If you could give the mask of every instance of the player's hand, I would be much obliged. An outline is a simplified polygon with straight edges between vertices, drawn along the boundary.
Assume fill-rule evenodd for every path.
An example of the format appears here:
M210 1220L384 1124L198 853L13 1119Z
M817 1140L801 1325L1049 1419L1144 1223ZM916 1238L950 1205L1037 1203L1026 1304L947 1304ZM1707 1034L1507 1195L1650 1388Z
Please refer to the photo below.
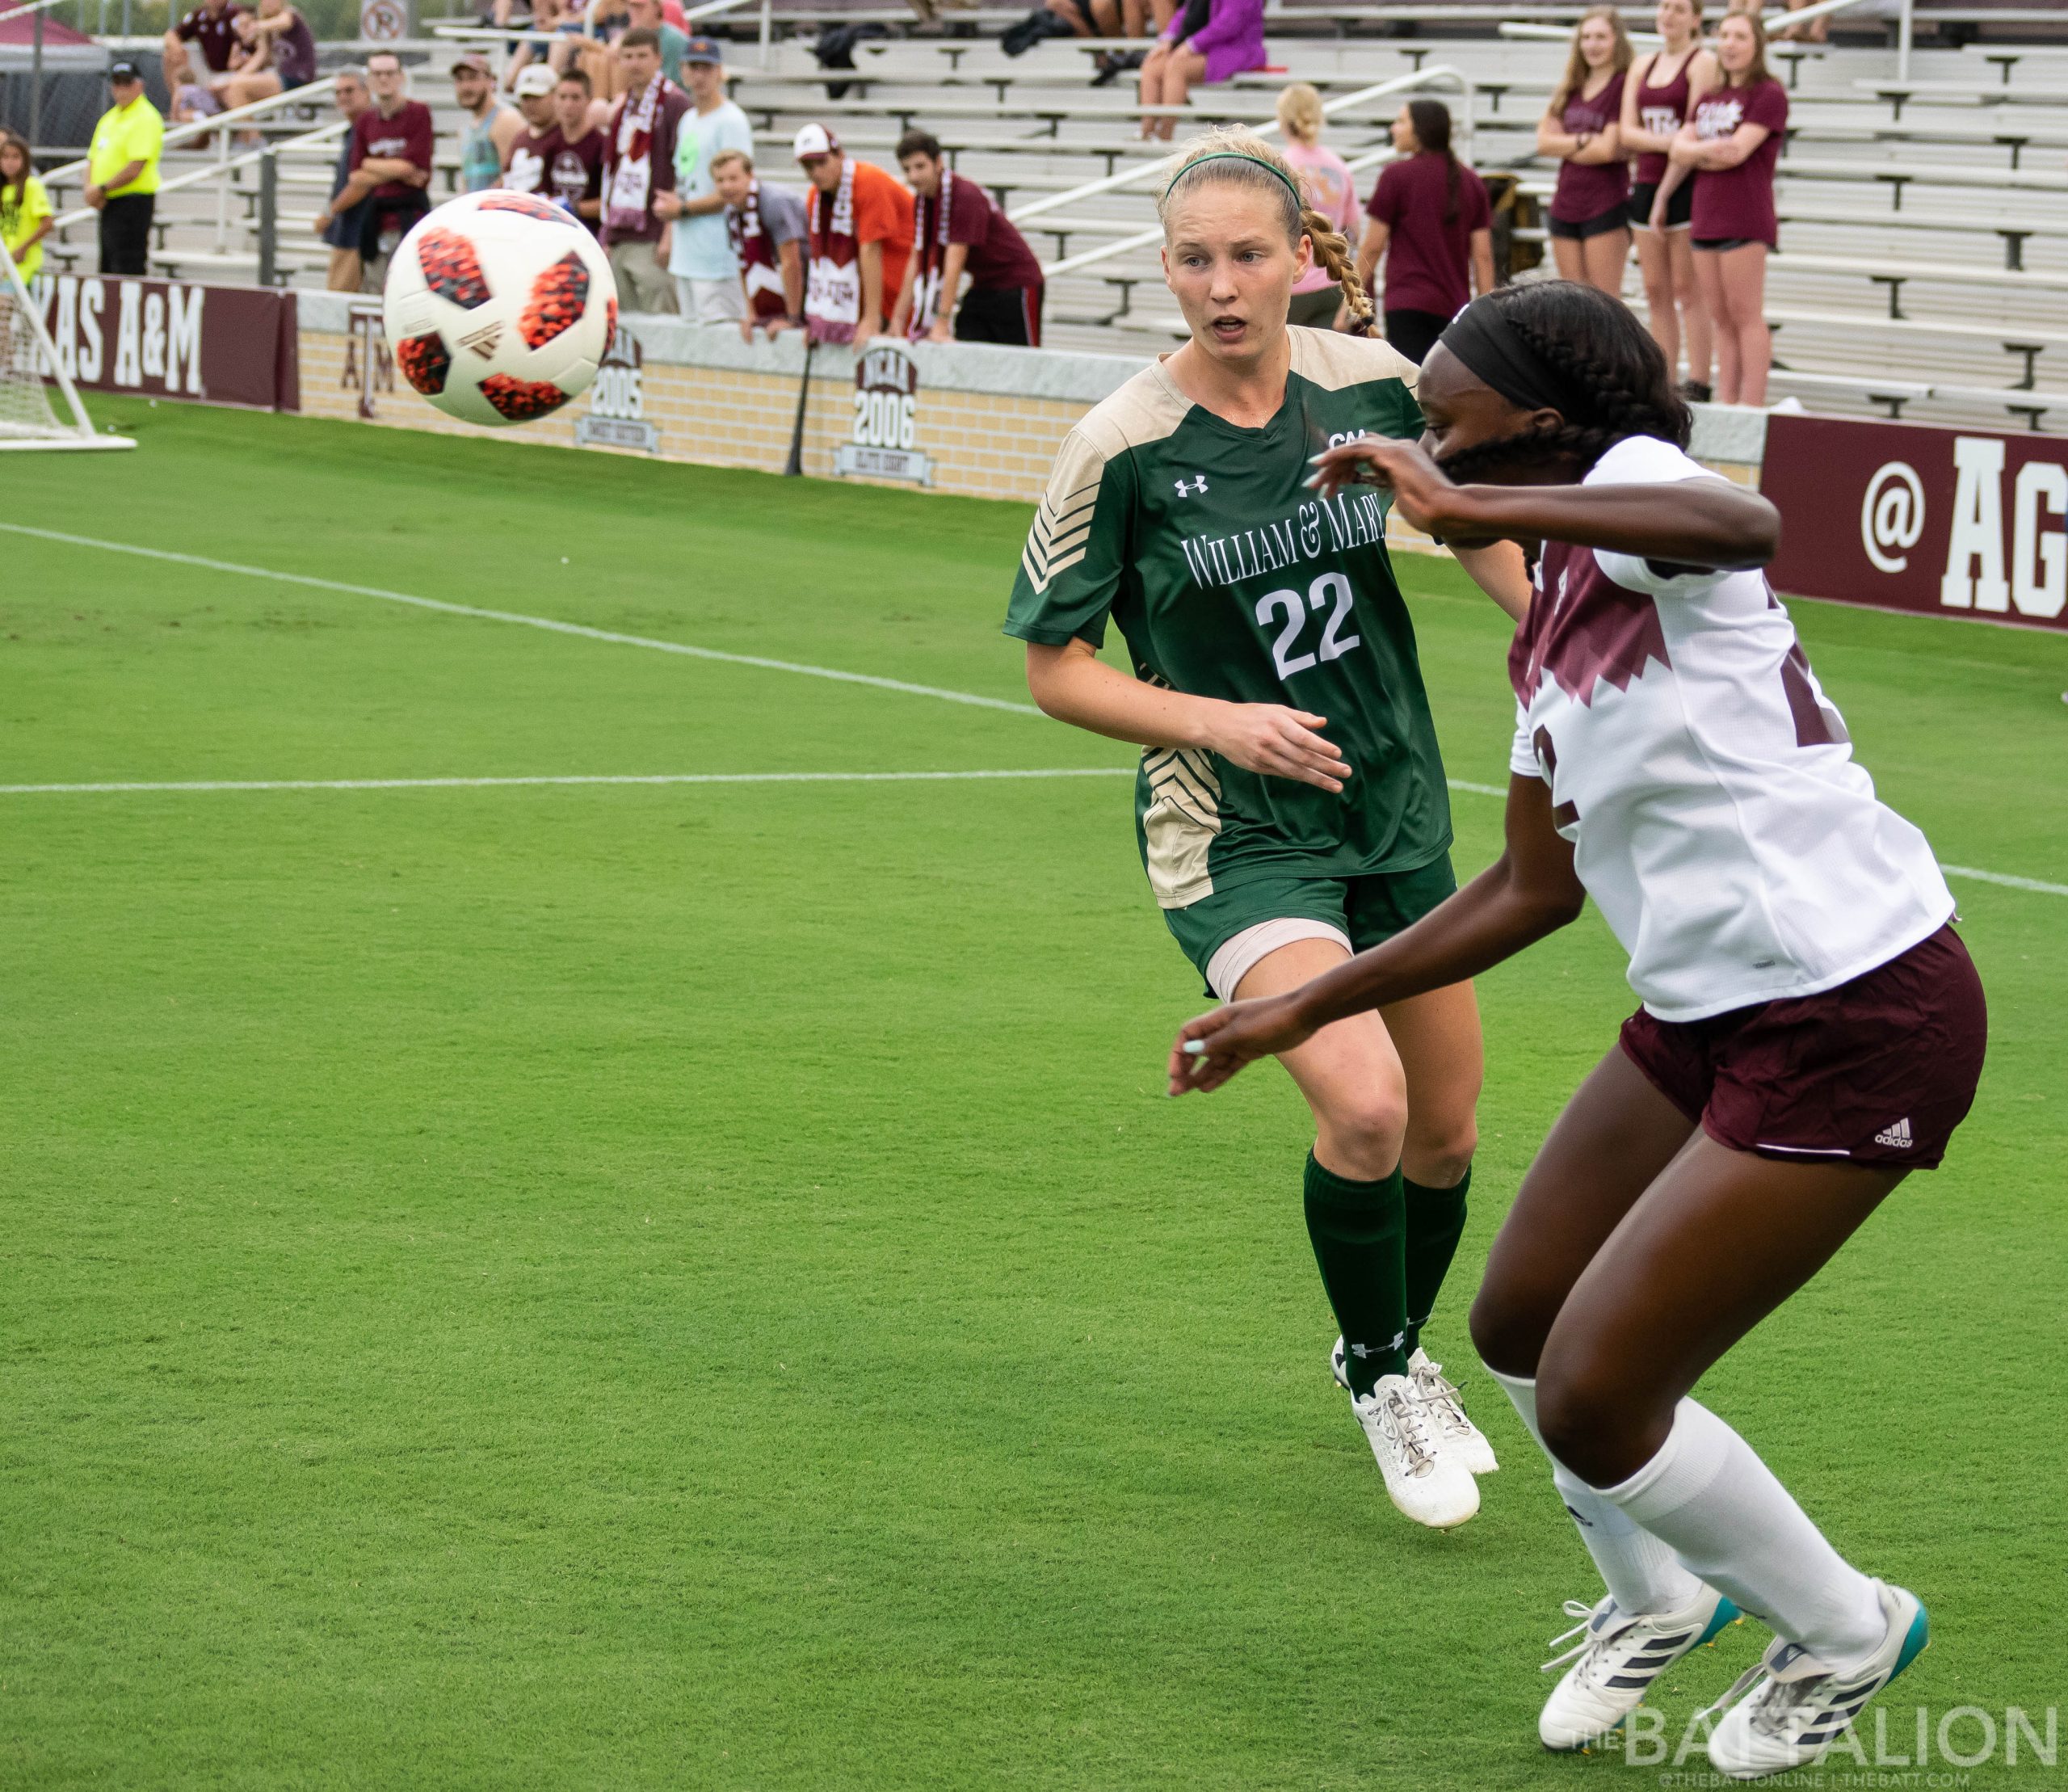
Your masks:
M743 343L751 344L753 339L754 327L754 322L750 317L739 320L739 330Z
M1667 201L1663 197L1655 200L1650 217L1650 228L1655 232L1662 233L1667 229Z
M1461 491L1419 443L1367 435L1343 444L1314 457L1315 473L1308 483L1329 498L1349 483L1365 483L1391 490L1401 517L1413 526L1440 540L1478 546L1496 538L1473 532Z
M1353 774L1341 750L1318 731L1326 726L1326 717L1281 705L1266 704L1221 704L1217 706L1207 746L1217 755L1247 771L1298 780L1335 794Z
M1192 1092L1208 1092L1229 1081L1245 1064L1297 1048L1317 1030L1301 1018L1296 995L1285 995L1235 1003L1188 1022L1181 1029L1170 1054L1168 1093L1174 1096Z
M939 343L949 343L954 340L952 329L950 322L945 318L936 321L929 330L927 340Z

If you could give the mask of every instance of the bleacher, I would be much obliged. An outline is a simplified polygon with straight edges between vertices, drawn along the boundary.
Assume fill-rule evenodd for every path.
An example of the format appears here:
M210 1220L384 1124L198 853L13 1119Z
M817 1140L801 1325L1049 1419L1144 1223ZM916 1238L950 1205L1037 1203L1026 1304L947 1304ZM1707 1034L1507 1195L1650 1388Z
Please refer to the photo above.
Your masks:
M2068 424L2068 45L1994 42L1917 49L1902 79L1894 47L1854 36L1785 51L1794 111L1779 186L1782 251L1770 264L1767 299L1776 339L1773 397L1797 397L1816 410L1997 426ZM792 179L786 145L798 125L815 119L834 126L853 154L886 163L902 130L922 123L1015 214L1050 271L1046 339L1055 347L1145 355L1172 346L1180 326L1158 268L1149 171L1162 152L1140 142L1130 85L1090 86L1094 43L1054 39L1009 60L995 39L1012 14L952 11L938 29L918 30L909 10L778 11L775 40L733 46L733 84L776 179ZM1327 141L1370 181L1389 153L1385 128L1403 94L1367 90L1417 76L1460 117L1460 149L1483 170L1516 173L1526 193L1548 196L1551 170L1534 156L1534 128L1563 58L1560 43L1418 19L1405 36L1401 8L1302 6L1276 15L1269 71L1196 94L1179 130L1228 120L1268 124L1276 89L1289 79L1311 81L1335 107ZM250 279L256 267L258 183L246 169L221 197L207 183L164 207L158 264L183 278ZM324 257L309 224L327 191L332 145L281 158L277 267L283 279L317 282ZM831 18L879 20L891 35L857 44L853 72L821 69L808 34ZM443 74L452 44L424 42L415 90L437 112L448 186L458 122ZM1571 17L1575 9L1515 6L1501 15ZM1541 244L1540 233L1518 232L1524 254ZM331 47L325 65L350 59L349 47ZM1633 264L1625 296L1642 305ZM330 116L313 107L302 130Z

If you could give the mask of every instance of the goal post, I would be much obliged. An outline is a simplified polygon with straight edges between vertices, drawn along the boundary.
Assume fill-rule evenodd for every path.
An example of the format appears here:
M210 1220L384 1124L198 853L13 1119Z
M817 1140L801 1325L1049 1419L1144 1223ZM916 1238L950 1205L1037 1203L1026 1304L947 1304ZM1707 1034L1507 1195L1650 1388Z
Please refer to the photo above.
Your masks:
M0 450L99 450L132 448L137 444L129 438L95 432L73 380L62 364L38 305L11 253L0 247ZM46 376L55 381L57 393L70 414L70 422L63 421L53 405Z

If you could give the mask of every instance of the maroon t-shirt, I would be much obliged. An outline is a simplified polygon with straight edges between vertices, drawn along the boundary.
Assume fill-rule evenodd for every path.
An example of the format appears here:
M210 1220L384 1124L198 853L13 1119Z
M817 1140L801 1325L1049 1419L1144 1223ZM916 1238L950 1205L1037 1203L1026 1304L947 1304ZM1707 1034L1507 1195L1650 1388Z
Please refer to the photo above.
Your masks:
M1566 222L1586 222L1627 203L1629 187L1629 164L1621 161L1584 165L1566 160L1561 162L1550 210L1551 217ZM1568 99L1561 116L1561 128L1571 134L1599 132L1620 122L1625 76L1619 72L1591 99L1575 94Z
M1655 135L1671 136L1688 118L1691 88L1688 71L1699 50L1691 49L1673 75L1662 84L1653 85L1650 78L1663 53L1654 56L1647 64L1645 78L1638 82L1635 102L1641 128ZM1663 179L1668 166L1667 155L1656 152L1646 152L1637 156L1633 175L1636 184L1655 184Z
M591 128L581 138L570 143L557 126L553 133L554 146L548 175L549 187L553 196L574 210L581 201L599 200L601 195L605 153L606 134L600 129ZM600 230L600 215L585 220L593 230Z
M229 69L232 49L238 44L233 20L246 9L232 4L218 13L211 13L205 6L197 7L186 14L174 27L174 34L181 40L198 44L209 70L219 74Z
M1449 204L1448 158L1440 153L1424 152L1395 161L1383 169L1366 212L1389 227L1381 309L1423 311L1449 318L1469 301L1469 239L1473 230L1491 228L1490 208L1483 183L1469 166L1457 165L1456 217L1446 223L1444 215Z
M1777 247L1777 225L1773 187L1775 166L1781 149L1788 111L1788 95L1780 82L1770 79L1746 88L1725 86L1708 95L1696 107L1693 120L1698 137L1705 142L1727 139L1744 123L1767 126L1769 134L1751 155L1734 168L1700 170L1696 175L1690 236L1697 242L1745 238Z
M369 107L353 122L350 167L356 170L368 157L403 158L427 172L431 169L434 154L434 124L430 108L421 102L406 99L392 116L383 117L377 107ZM427 190L399 180L377 184L370 196L376 211L389 212L428 208Z
M948 242L969 246L965 266L973 290L995 290L1040 286L1043 279L1040 266L1021 233L977 181L957 175L952 180L949 202Z

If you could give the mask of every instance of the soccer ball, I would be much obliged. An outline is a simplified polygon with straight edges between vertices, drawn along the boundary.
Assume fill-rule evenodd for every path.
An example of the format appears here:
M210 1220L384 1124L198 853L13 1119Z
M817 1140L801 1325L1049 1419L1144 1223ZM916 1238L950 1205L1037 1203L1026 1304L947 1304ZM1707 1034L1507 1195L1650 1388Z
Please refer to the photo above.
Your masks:
M616 290L606 254L586 226L568 211L534 195L490 188L456 198L432 210L402 238L393 254L384 292L384 327L402 377L435 408L467 422L497 427L536 420L559 408L588 387L616 329Z

